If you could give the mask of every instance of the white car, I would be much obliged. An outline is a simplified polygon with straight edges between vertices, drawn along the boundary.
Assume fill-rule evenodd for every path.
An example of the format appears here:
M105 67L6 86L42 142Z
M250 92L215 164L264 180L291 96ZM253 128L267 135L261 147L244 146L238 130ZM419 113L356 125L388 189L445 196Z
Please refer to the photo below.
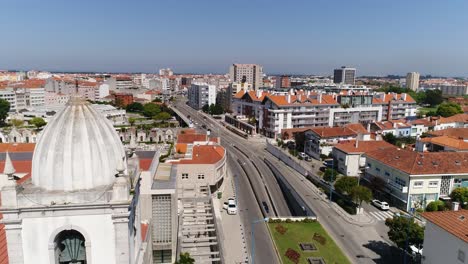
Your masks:
M390 209L388 203L383 201L376 200L372 200L372 204L378 208L382 210L388 210Z
M227 213L231 215L233 215L237 214L237 208L236 203L234 198L229 198L228 200L228 204Z

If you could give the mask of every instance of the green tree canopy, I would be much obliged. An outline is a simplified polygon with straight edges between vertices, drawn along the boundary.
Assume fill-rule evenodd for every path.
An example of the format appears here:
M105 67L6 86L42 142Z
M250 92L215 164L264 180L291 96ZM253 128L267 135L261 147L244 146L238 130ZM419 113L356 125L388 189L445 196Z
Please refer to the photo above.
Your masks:
M7 101L3 99L0 99L0 124L4 125L5 124L5 120L8 116L8 113L10 109L10 103Z
M202 111L206 113L208 113L210 109L210 108L208 104L206 104L202 107Z
M215 115L220 115L224 113L224 111L223 107L219 104L215 104L212 108L210 105L210 114Z
M439 105L436 111L436 114L441 116L444 117L448 117L461 113L463 113L463 111L460 105L456 103L450 102L446 102L448 103L443 103Z
M36 126L37 130L38 129L46 125L47 124L43 118L39 117L35 117L33 118L28 122L32 125Z
M397 141L397 138L392 134L394 133L387 133L383 136L383 140L385 140L387 142L391 144L396 145Z
M163 122L171 118L171 115L169 113L165 112L161 112L157 114L153 117L153 119L163 121Z
M328 182L334 182L336 180L337 176L337 171L331 168L326 168L324 172L323 179Z
M143 115L147 117L153 117L159 113L161 112L161 110L160 106L152 103L148 103L143 106Z
M436 200L429 203L426 207L426 211L430 212L435 211L441 211L445 210L446 207L444 202L440 200Z
M468 187L457 187L459 188L455 188L450 195L450 196L453 202L454 201L459 202L460 204L464 209L468 209Z
M358 185L358 180L356 179L358 178L345 176L340 178L335 182L334 186L337 192L338 192L345 195L349 195L351 194L351 190Z
M180 260L175 263L176 264L194 264L195 262L195 261L190 255L190 253L186 252L185 253L181 253L179 259Z
M388 235L391 240L401 249L405 249L406 245L406 240L408 239L408 245L414 245L419 248L421 248L424 238L424 228L415 223L413 218L408 218L401 216L386 219L385 225L389 227Z
M134 102L132 103L128 105L127 104L126 111L129 112L143 112L144 110L144 108L142 104L138 102Z
M431 106L435 106L442 103L443 101L443 99L441 90L436 89L434 90L428 90L425 92L426 96L424 103L431 105Z
M370 189L366 187L362 186L355 186L351 189L350 194L351 196L355 202L361 206L363 201L368 202L370 202L372 199L372 193Z
M137 119L133 117L129 117L131 118L128 118L128 123L132 126L135 124L136 120Z

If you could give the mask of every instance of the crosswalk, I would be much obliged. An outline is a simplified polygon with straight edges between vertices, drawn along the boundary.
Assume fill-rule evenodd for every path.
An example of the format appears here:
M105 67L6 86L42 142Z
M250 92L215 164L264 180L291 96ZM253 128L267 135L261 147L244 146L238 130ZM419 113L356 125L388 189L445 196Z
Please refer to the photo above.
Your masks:
M384 221L388 218L392 218L393 217L393 213L390 211L374 211L372 212L368 212L371 216L375 218L379 221Z

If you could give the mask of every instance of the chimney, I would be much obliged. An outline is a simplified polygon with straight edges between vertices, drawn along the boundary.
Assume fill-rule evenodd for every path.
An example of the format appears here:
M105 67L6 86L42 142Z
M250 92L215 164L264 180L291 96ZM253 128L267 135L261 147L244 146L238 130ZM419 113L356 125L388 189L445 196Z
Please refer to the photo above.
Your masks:
M395 122L393 122L393 128L397 128L397 123Z
M318 99L319 103L322 103L322 93L319 93L318 95Z
M371 123L368 123L367 126L367 132L370 133L371 125Z
M452 210L454 211L458 211L459 209L459 202L452 202Z
M406 101L407 95L406 93L402 93L401 95L401 99L404 101Z
M288 94L287 97L287 103L291 103L291 94Z
M294 94L294 88L293 90L291 87L290 92L289 94L292 95Z
M359 140L357 138L356 141L355 146L357 150L359 144Z
M301 98L301 94L298 94L297 98L299 102L302 102Z
M256 94L257 98L261 97L262 91L263 90L256 90Z

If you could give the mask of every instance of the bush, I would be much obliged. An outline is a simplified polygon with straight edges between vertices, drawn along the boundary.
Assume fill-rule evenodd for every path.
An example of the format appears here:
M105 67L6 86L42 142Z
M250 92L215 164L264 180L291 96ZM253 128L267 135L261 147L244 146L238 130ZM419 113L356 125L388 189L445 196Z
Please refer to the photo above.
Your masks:
M314 240L321 244L321 245L325 245L326 243L326 238L321 235L317 233L314 233L313 240Z
M289 218L288 218L284 221L287 223L292 223L292 220Z
M316 219L306 218L301 221L304 223L312 223L316 222Z
M429 203L426 208L426 211L430 212L437 211L444 211L446 208L446 206L444 202L439 200L437 200Z
M286 257L294 263L299 263L300 254L296 251L290 248L288 248L285 254Z

